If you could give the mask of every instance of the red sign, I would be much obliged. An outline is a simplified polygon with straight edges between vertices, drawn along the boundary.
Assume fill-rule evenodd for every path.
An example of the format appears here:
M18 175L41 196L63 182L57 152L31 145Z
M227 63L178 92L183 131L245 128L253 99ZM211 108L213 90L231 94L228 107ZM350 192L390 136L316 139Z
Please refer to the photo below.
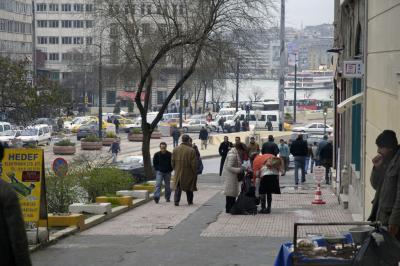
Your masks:
M129 99L133 101L135 101L136 93L137 92L125 91L121 91L123 92L119 92L118 97L120 98ZM145 94L143 91L141 94L141 101L144 101L145 99Z

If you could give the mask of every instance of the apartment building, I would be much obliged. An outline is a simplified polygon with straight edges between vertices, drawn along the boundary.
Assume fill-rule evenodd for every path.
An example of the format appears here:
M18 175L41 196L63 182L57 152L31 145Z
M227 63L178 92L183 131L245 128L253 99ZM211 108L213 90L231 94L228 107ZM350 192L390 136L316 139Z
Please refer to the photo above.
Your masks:
M26 58L31 59L33 50L32 45L32 6L30 0L0 0L0 56L9 57L13 59L18 60Z

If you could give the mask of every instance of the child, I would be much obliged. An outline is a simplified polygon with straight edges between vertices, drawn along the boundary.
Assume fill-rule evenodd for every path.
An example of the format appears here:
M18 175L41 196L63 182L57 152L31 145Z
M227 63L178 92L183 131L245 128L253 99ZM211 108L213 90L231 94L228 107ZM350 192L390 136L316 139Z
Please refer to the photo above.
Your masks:
M112 162L115 163L117 159L118 152L120 152L121 151L120 146L120 142L119 144L118 138L114 138L114 140L110 147L109 153L110 152L112 152Z

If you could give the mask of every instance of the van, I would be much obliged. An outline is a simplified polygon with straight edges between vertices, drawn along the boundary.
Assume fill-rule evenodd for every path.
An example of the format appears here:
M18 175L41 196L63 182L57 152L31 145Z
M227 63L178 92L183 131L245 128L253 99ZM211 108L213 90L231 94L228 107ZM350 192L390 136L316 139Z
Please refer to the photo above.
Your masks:
M51 141L51 130L49 126L45 124L41 124L30 127L28 127L22 131L20 135L17 139L22 141L24 145L29 144L34 144L38 145L43 144L49 145Z
M11 129L11 124L7 122L0 122L0 133L11 130L12 128Z
M178 118L179 120L180 116L180 113L167 113L163 114L163 116L162 121L166 121L173 118Z
M236 108L221 108L218 113L219 116L230 115L234 115L236 112Z
M229 132L235 131L235 125L238 119L241 123L247 118L249 122L249 125L253 125L257 127L257 129L265 129L267 128L266 124L268 120L270 120L274 129L279 129L279 111L250 111L248 116L245 110L241 110L236 113L231 120L227 120L224 124L224 129L225 129ZM256 114L259 113L259 117L258 121L256 118Z

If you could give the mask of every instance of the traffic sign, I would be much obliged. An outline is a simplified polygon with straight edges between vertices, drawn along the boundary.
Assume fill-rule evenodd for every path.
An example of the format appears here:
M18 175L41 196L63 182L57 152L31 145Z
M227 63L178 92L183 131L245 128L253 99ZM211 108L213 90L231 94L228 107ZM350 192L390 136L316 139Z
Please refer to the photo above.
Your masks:
M62 177L66 175L68 171L68 164L66 160L62 158L57 158L53 161L52 168L54 172L57 176Z
M321 166L315 166L313 170L314 178L317 183L320 183L323 179L324 181L325 175L325 167Z

